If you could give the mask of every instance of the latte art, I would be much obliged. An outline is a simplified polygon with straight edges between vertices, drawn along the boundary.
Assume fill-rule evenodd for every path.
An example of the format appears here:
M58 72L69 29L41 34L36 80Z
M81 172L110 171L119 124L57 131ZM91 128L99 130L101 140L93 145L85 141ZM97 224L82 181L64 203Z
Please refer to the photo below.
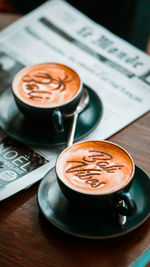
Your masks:
M25 68L18 73L15 78L13 82L13 88L14 92L21 100L30 105L41 107L53 107L62 105L73 99L77 94L80 88L81 84L80 78L77 73L70 68L64 65L56 63L42 63Z
M108 142L98 141L86 141L74 145L64 151L60 156L57 162L57 166L56 167L59 178L67 185L73 189L85 193L98 194L102 194L114 192L123 187L129 182L132 177L133 169L133 164L132 160L128 154L120 147Z
M88 184L93 188L101 187L106 185L107 182L106 182L104 178L101 182L101 179L95 177L103 175L103 173L114 173L118 170L120 170L125 166L123 165L115 165L113 162L113 156L107 153L97 150L90 150L88 156L86 157L82 157L80 161L67 161L68 165L71 163L72 167L70 167L66 170L66 174L71 173Z

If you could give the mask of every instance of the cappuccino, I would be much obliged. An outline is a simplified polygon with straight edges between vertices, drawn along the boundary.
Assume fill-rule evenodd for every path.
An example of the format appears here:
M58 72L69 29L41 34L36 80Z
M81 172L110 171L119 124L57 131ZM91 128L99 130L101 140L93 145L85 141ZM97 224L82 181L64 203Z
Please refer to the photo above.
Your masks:
M66 186L74 190L82 193L93 194L109 194L117 191L126 186L130 182L133 177L134 171L134 165L133 161L131 157L124 149L117 145L110 142L104 141L85 141L73 145L62 152L57 161L56 167L56 171L59 178Z
M53 108L64 105L73 100L76 96L80 90L81 86L81 81L79 76L74 70L69 67L62 64L56 63L42 63L38 64L24 68L16 75L13 81L12 87L13 91L17 98L18 98L23 102L27 104L35 107L48 108Z

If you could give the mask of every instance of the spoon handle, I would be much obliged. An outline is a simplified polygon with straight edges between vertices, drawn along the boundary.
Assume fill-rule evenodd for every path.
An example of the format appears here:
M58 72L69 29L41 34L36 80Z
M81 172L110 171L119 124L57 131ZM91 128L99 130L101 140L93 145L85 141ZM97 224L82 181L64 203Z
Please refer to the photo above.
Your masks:
M124 227L127 221L127 217L123 215L119 214L118 215L118 221L119 225L123 227L123 225ZM126 201L122 200L120 201L122 206L125 207L125 202Z
M78 114L76 111L73 115L72 120L70 125L69 130L67 134L66 147L68 147L72 145L74 140L75 130L76 132L76 126L77 122Z

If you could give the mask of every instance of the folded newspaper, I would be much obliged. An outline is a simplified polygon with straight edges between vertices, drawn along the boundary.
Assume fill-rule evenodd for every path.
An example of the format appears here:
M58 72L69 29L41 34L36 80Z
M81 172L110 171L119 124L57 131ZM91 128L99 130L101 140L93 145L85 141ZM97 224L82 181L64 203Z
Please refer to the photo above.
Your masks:
M145 113L149 111L150 105L150 57L127 42L119 38L103 27L97 24L84 15L69 4L62 0L51 0L42 5L38 8L3 30L0 34L0 93L11 87L11 83L14 76L20 69L26 66L42 62L60 62L68 65L75 69L80 75L85 85L89 86L98 94L102 101L104 106L104 113L101 121L94 131L82 139L95 140L106 139ZM0 173L0 200L5 198L29 186L39 180L43 178L47 171L53 167L59 153L63 150L64 146L56 146L44 148L40 147L28 148L24 144L21 153L18 144L16 149L16 141L12 140L11 149L4 138L0 145L1 164ZM27 159L31 161L29 169L25 171L23 165L27 163ZM3 132L0 132L1 138L3 138ZM32 166L32 157L34 157L34 163Z

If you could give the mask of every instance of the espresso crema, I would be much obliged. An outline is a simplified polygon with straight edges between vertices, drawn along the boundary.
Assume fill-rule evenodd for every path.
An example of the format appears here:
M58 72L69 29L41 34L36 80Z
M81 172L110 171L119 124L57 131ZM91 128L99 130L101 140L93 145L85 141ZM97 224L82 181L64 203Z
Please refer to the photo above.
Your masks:
M72 69L62 64L54 63L42 63L31 66L27 67L21 70L15 77L12 85L14 94L21 100L26 103L32 106L41 107L55 107L63 105L68 102L72 100L77 94L81 87L81 81L77 73Z
M69 187L77 191L90 194L105 194L117 191L122 188L129 183L133 176L134 170L134 164L132 159L126 151L120 147L112 143L103 141L86 141L74 145L68 148L63 152L62 152L57 161L56 168L57 173L59 178Z

